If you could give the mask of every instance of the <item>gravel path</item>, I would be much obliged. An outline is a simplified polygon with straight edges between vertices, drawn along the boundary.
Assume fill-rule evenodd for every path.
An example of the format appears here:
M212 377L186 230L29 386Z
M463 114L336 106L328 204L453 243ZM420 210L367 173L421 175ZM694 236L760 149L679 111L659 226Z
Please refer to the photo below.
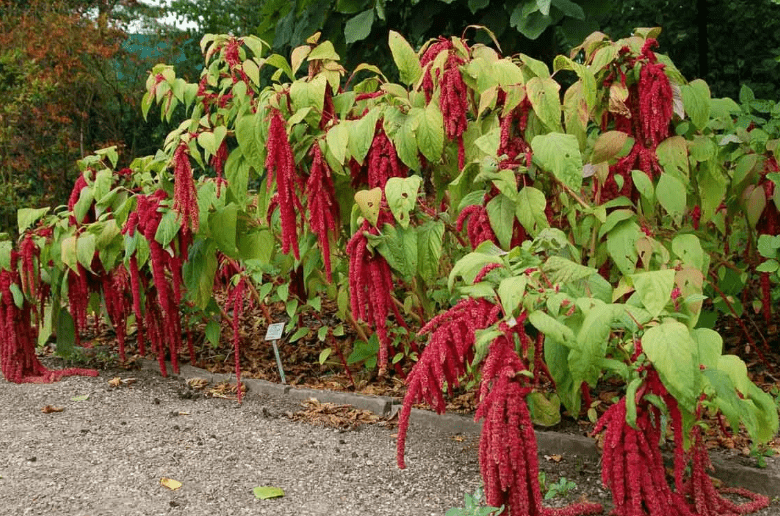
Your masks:
M282 516L401 515L405 516L442 515L449 507L462 506L464 493L473 492L480 482L475 435L454 436L443 430L411 426L408 442L406 471L395 466L395 429L370 424L349 432L292 421L285 415L302 407L290 400L249 392L241 406L234 401L198 396L194 399L182 380L162 378L154 371L103 371L98 378L72 377L50 385L15 385L0 379L0 515L120 516L125 515L267 515ZM567 456L561 465L541 460L549 481L556 480L564 467L578 486L568 497L569 503L586 494L590 501L606 502L606 494L599 484L597 463ZM283 488L285 497L267 500L255 499L252 488L265 485ZM138 378L134 384L111 388L107 381L116 376ZM159 484L164 476L183 483L175 492ZM780 514L777 504L759 514L766 516ZM48 405L64 408L62 412L44 413L41 409ZM89 394L88 399L75 401L70 398Z

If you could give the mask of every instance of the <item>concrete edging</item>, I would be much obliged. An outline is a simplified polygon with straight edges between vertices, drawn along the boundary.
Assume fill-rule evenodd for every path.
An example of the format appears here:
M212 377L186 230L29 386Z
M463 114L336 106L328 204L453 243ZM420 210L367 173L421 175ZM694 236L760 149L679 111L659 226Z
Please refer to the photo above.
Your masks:
M361 410L368 410L382 417L386 417L396 412L402 400L396 398L326 390L298 388L257 379L242 379L249 390L279 397L286 396L299 401L313 398L322 403L349 405ZM780 459L768 457L769 468L746 467L718 456L711 456L715 470L711 475L730 486L740 486L771 497L780 497ZM593 439L583 436L550 431L536 430L538 452L542 455L552 455L556 454L586 457L596 459L600 458L600 453ZM433 428L454 433L480 433L483 424L460 414L440 414L430 411L413 408L410 417L410 427ZM186 379L198 377L208 379L211 383L234 380L236 375L214 373L188 365L181 365L179 375L173 374L168 363L169 376ZM142 369L159 369L157 361L142 358L139 362Z

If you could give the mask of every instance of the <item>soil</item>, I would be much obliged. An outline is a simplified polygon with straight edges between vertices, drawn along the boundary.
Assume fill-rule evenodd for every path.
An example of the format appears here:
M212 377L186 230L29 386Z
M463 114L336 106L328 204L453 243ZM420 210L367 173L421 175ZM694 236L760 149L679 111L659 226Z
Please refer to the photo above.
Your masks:
M0 515L160 515L164 514L211 515L263 514L284 516L335 515L442 515L449 508L463 505L463 494L474 492L480 483L476 433L453 434L445 429L412 426L408 441L406 470L399 470L395 463L395 426L393 422L345 408L326 409L313 402L295 403L288 398L248 392L239 406L229 385L200 385L160 376L156 371L106 368L96 377L71 377L50 385L0 383ZM551 499L550 506L584 500L603 503L609 511L609 496L600 483L598 462L592 457L552 453L539 458L547 487L564 477L576 484L569 492ZM254 498L253 487L272 486L284 489L284 497L265 500ZM760 516L780 515L780 504L776 499ZM165 477L182 483L175 491L160 483ZM61 361L49 358L44 361L48 367L61 367Z

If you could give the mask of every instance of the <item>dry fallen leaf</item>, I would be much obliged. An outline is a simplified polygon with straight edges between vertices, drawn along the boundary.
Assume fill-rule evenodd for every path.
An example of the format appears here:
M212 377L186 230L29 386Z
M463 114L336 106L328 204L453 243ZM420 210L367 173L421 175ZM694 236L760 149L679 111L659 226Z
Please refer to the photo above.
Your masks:
M455 435L451 437L451 439L457 442L463 442L465 439L465 437L461 435Z
M43 413L47 414L57 412L63 412L65 408L49 405L47 405L41 409Z
M176 480L166 477L162 477L160 481L161 485L173 491L179 489L182 485L182 483Z
M562 459L562 455L555 454L553 455L544 455L544 457L547 461L551 461L556 463L560 463Z
M210 381L204 378L200 378L196 377L197 378L191 378L186 381L187 385L194 389L202 389L207 386Z
M119 387L121 384L121 378L119 377L114 377L112 380L108 381L109 386L113 388Z

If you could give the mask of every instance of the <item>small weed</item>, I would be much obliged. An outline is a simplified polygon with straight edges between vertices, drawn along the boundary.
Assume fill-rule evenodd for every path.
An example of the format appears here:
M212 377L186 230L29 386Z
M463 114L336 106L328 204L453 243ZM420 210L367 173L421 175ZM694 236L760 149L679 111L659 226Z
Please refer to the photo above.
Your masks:
M751 445L750 456L756 458L758 468L766 468L767 466L766 457L770 457L774 456L776 452L771 448L765 446Z
M539 481L541 489L545 494L543 499L549 500L559 495L566 496L569 492L577 487L576 483L561 476L557 482L547 485L547 481L545 472L539 472Z
M483 491L482 487L478 487L475 491L473 495L467 493L464 497L465 501L465 507L450 508L445 514L445 516L497 516L503 513L505 507L503 506L499 508L482 505L483 501Z

